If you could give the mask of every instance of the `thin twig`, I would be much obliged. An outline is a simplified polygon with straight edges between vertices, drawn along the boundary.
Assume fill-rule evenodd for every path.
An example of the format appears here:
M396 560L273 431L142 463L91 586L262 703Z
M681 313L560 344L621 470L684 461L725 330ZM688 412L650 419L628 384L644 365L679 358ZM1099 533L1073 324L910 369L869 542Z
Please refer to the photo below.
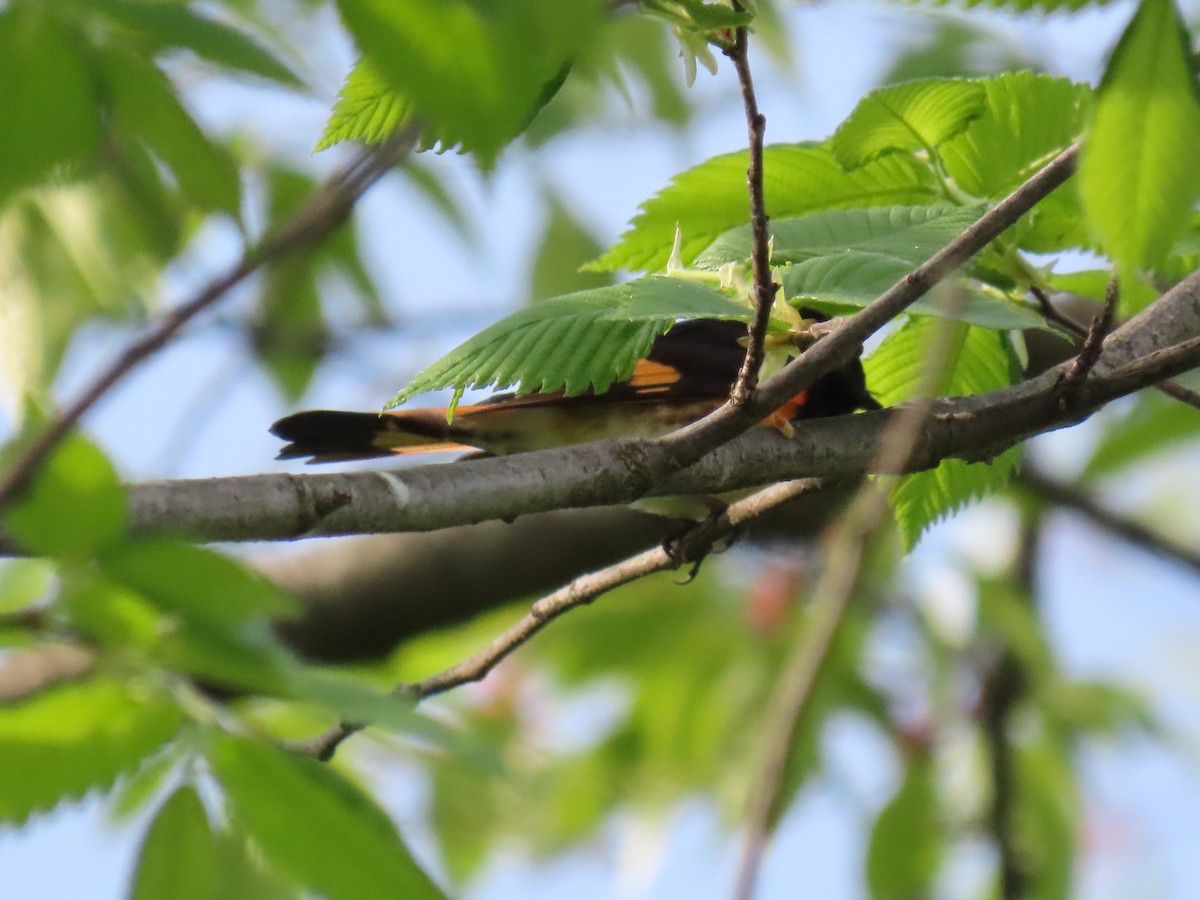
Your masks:
M749 137L749 164L747 172L752 250L751 257L754 288L755 315L749 327L747 352L730 395L731 403L744 406L757 386L758 377L764 358L764 344L771 310L778 287L772 280L769 255L770 247L769 220L766 212L764 191L763 152L766 119L758 107L748 57L748 33L745 27L735 29L734 42L722 51L733 63L739 82Z
M1150 553L1191 570L1195 575L1200 575L1200 548L1187 546L1171 539L1126 516L1107 508L1079 488L1048 476L1036 467L1026 463L1016 478L1016 483L1036 496L1053 504L1080 514L1095 525Z
M274 262L294 251L321 241L345 222L357 201L370 186L398 163L414 144L420 129L414 123L381 144L364 150L349 165L323 185L295 215L277 231L246 251L232 268L203 287L193 298L174 309L147 333L127 347L120 357L101 373L29 444L12 465L0 485L0 510L28 486L55 447L65 438L89 409L129 372L164 346L184 324L225 296L229 291L267 263Z
M1049 321L1080 338L1086 338L1089 330L1073 319L1065 315L1056 308L1047 293L1041 288L1035 285L1028 289L1037 301L1045 318ZM1173 380L1166 380L1153 385L1158 391L1200 411L1200 393L1184 386Z
M1084 381L1095 366L1103 347L1103 341L1112 329L1119 293L1117 276L1114 272L1110 277L1107 287L1105 301L1102 309L1094 318L1087 332L1079 352L1064 375L1061 388L1070 393Z
M571 610L590 603L604 593L653 573L676 568L680 561L659 546L594 572L583 575L535 602L521 619L494 639L486 648L467 660L418 682L401 684L393 692L398 698L410 698L415 702L482 679L501 662L555 619ZM747 522L795 498L827 489L837 482L826 479L805 479L773 485L729 506L720 516L697 526L710 544L728 535ZM342 741L362 728L360 724L342 723L313 738L287 744L292 749L321 760L330 760Z
M64 643L53 643L30 648L16 650L0 658L0 704L21 700L61 683L82 678L92 670L98 658L93 651L77 645Z
M766 721L769 729L761 775L751 794L741 857L733 891L734 900L751 900L761 864L780 811L789 760L810 699L847 612L858 581L866 545L886 520L890 490L873 480L865 484L852 503L833 538L826 567L812 594L810 615L781 675ZM871 470L878 472L903 472L917 447L923 427L932 412L930 393L941 383L954 361L949 351L958 324L949 318L938 322L916 392L921 399L903 408L884 435ZM952 298L961 304L962 293Z

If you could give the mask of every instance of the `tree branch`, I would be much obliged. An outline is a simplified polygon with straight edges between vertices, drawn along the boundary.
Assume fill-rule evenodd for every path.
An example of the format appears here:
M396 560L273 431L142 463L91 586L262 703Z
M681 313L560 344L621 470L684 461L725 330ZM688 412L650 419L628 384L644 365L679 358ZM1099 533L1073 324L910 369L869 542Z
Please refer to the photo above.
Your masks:
M625 503L646 495L711 494L799 477L856 476L867 471L894 410L806 422L791 440L760 427L672 477L648 488L649 441L602 442L504 457L388 471L301 475L286 474L145 483L130 489L130 523L137 532L177 534L201 540L287 540L324 535L432 530L549 510ZM1200 365L1200 275L1196 273L1109 336L1095 367L1066 406L1056 391L1067 363L1013 387L974 397L936 400L906 469L930 468L948 456L983 461L1032 435L1074 423L1111 400Z
M1016 483L1037 497L1057 506L1078 513L1095 525L1154 555L1187 568L1200 576L1200 550L1176 542L1134 520L1109 509L1078 488L1047 476L1036 467L1026 463L1016 478Z
M778 289L772 278L769 255L770 251L769 219L766 213L763 180L763 149L766 119L758 107L748 57L748 29L742 26L735 30L734 43L723 51L733 64L738 77L749 137L749 164L747 172L752 248L751 258L753 275L755 315L749 326L747 353L729 397L733 405L744 405L757 387L758 377L764 358L764 343L775 295ZM735 0L735 9L741 9Z
M555 619L573 609L590 603L604 593L653 573L678 567L679 561L660 546L635 555L596 572L580 576L558 590L538 600L520 620L498 636L484 649L471 658L418 682L398 685L393 692L397 696L419 701L471 682L480 681L501 662ZM797 497L823 490L829 483L816 478L773 485L729 506L720 517L697 526L709 543L731 533L745 523ZM342 723L311 739L288 744L292 749L321 760L330 760L341 742L362 728L360 724Z
M1090 331L1074 319L1058 310L1046 292L1035 285L1028 289L1037 301L1046 319L1079 338L1086 340ZM1200 411L1200 393L1190 389L1173 380L1165 380L1153 386L1160 392Z
M356 159L327 181L289 221L254 247L249 248L232 268L206 285L191 299L174 309L147 333L127 347L123 353L85 388L76 399L54 418L17 458L0 484L0 510L21 493L36 475L50 454L94 404L140 363L162 348L184 324L220 300L234 287L268 263L277 261L294 251L320 242L345 222L359 198L385 173L398 163L414 144L419 132L418 123L412 123L379 145L363 150Z

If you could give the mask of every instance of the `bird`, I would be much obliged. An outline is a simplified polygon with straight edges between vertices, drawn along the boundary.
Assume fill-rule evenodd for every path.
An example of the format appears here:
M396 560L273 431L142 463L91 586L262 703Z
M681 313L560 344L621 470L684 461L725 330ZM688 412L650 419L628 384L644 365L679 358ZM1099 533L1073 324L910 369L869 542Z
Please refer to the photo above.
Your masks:
M599 394L591 391L568 397L562 392L500 393L477 404L458 407L449 421L445 408L416 408L381 413L310 409L281 418L270 427L271 434L287 442L276 458L282 460L306 458L309 464L348 461L439 451L462 451L478 456L504 455L611 438L656 438L709 414L725 402L745 356L746 326L735 320L695 319L679 322L654 341L648 354L636 364L631 376ZM881 408L866 388L863 366L858 358L844 367L828 372L761 422L789 435L795 421ZM826 320L818 311L801 308L808 322Z

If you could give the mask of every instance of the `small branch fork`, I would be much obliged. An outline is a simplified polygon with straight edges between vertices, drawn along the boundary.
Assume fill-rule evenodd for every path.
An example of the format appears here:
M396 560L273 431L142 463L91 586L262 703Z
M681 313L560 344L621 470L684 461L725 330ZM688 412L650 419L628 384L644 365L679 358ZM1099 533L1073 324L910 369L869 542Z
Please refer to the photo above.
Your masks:
M1074 392L1089 375L1098 360L1103 347L1103 342L1112 328L1119 295L1118 282L1115 272L1110 278L1106 291L1105 303L1100 313L1095 316L1085 336L1080 351L1065 373L1060 387L1067 393Z
M1046 319L1078 337L1086 340L1090 329L1086 329L1073 319L1058 310L1044 290L1037 286L1032 286L1028 291L1039 304L1042 314ZM1173 380L1165 380L1153 385L1158 391L1200 411L1200 393L1184 386Z
M755 315L749 327L747 353L730 394L731 403L738 406L746 405L757 386L759 373L764 359L764 344L774 298L779 286L773 282L769 256L770 246L769 219L766 213L764 191L763 150L766 119L758 108L748 57L748 33L744 26L735 29L733 44L724 47L723 52L733 63L739 81L749 136L749 163L747 174L752 245L752 265ZM735 1L734 8L741 8Z
M480 681L501 662L558 617L573 609L589 604L604 593L653 573L679 567L681 560L659 547L642 552L598 571L580 576L558 590L538 600L523 617L473 657L419 682L400 684L392 691L395 696L417 702L468 683ZM688 547L709 546L734 532L747 522L795 498L827 489L838 482L827 479L805 479L775 484L731 505L721 515L697 525L700 533L690 533L686 538ZM364 726L342 722L315 738L287 743L291 749L324 761L331 759L340 744Z
M380 145L366 149L312 195L307 203L283 226L256 246L247 249L239 261L224 274L207 283L194 297L173 310L148 332L125 349L121 356L95 378L72 403L59 413L17 458L0 484L0 510L10 503L28 486L52 452L82 418L110 389L139 364L160 349L189 321L224 297L232 289L264 266L302 248L319 243L345 222L359 199L380 177L396 165L412 148L419 133L419 126L414 122Z

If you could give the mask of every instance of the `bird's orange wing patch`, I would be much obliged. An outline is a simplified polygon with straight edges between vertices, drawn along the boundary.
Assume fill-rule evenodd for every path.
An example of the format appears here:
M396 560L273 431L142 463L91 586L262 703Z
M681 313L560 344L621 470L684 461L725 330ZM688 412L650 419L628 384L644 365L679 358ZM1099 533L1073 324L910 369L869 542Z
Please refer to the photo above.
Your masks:
M648 358L640 360L636 365L633 374L626 383L631 387L646 392L652 392L658 389L665 389L679 381L682 377L680 371L672 366L654 361Z

